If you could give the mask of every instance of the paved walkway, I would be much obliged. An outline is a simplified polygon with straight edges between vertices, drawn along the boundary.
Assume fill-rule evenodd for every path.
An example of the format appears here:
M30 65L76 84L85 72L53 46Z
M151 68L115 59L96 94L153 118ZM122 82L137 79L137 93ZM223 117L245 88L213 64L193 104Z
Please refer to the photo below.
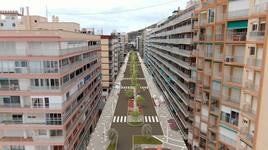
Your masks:
M117 105L118 95L120 91L120 89L112 88L112 89L108 97L104 108L98 122L96 127L94 131L91 136L91 137L87 150L106 150L107 145L108 147L109 142L106 135L111 126L116 105ZM122 67L120 69L119 73L115 82L118 83L120 83L123 79L125 70L126 70L127 63L124 63ZM128 54L125 59L125 62L129 61L128 60Z
M178 131L171 130L167 122L168 119L172 119L172 117L168 110L167 105L166 107L165 103L160 104L160 106L155 106L156 111L159 118L160 123L164 133L164 136L154 136L163 142L165 147L167 147L173 150L187 149L184 141L181 135ZM160 95L162 95L161 91L158 89L154 81L153 82L153 78L149 73L140 56L138 54L138 57L141 63L141 67L143 71L145 78L147 82L147 85L151 94L156 98L163 97Z

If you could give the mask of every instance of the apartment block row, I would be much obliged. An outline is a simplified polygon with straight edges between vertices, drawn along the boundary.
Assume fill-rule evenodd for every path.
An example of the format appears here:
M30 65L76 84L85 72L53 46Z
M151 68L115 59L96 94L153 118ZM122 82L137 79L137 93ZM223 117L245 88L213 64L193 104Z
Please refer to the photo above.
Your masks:
M267 41L268 30L266 26L268 17L268 0L202 0L199 2L190 1L186 9L174 11L172 15L165 20L157 23L157 27L152 27L145 30L144 44L144 61L159 87L162 90L172 114L189 149L215 149L226 150L239 149L243 150L260 149L264 149L268 145L264 142L267 137L266 132L268 125L267 119L264 117L267 113L266 91L267 75Z
M0 149L7 150L78 150L85 149L98 120L101 111L99 105L102 97L101 76L101 40L100 36L79 33L80 29L79 24L70 22L59 22L58 17L53 17L52 22L48 22L47 17L24 15L16 11L0 11Z

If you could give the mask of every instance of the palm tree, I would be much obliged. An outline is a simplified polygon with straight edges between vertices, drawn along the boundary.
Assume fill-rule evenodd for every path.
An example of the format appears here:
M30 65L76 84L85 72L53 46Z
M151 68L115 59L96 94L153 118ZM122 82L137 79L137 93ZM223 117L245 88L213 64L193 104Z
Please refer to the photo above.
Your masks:
M116 129L112 128L110 130L109 128L108 134L107 132L108 138L111 142L111 144L115 144L118 138L118 133Z
M148 137L146 138L150 138L152 135L152 128L150 124L144 124L142 127L141 131L142 135Z

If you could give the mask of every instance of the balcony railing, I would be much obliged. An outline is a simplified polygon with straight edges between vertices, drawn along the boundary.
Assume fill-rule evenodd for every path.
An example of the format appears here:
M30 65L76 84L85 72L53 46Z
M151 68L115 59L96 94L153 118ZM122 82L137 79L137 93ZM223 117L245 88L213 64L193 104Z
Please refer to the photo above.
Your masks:
M230 41L238 41L236 42L246 41L247 32L234 32L230 31L228 32L228 36L227 40Z
M259 67L263 66L262 65L262 59L254 58L248 58L247 61L247 65Z
M224 39L224 34L221 33L219 34L216 33L215 36L215 40L218 41L223 41Z
M230 144L232 147L236 147L237 142L236 141L235 139L229 138L229 137L222 134L221 135L220 133L219 138L222 142Z
M243 107L243 111L253 116L257 115L256 114L256 110L255 110L248 104L244 104Z
M223 95L223 102L228 102L238 105L240 104L240 97L238 94L237 96L233 95L229 96L231 95Z
M260 85L256 84L252 81L246 81L245 84L245 88L250 89L252 91L257 91L255 92L259 91Z
M250 13L254 15L256 14L257 15L258 14L267 13L268 9L268 2L263 2L257 5L253 6L253 8L251 8L251 12Z
M259 40L264 40L265 32L266 31L251 31L253 32L249 32L249 39L252 40L258 41Z
M225 56L225 62L228 63L233 63L244 64L244 56L238 56L229 55Z
M243 75L241 73L240 77L239 75L234 76L226 75L224 77L224 81L226 82L230 82L238 84L242 84L242 79Z
M249 131L251 130L247 127L241 127L240 131L242 139L246 140L248 142L252 145L254 140L254 133L250 133Z

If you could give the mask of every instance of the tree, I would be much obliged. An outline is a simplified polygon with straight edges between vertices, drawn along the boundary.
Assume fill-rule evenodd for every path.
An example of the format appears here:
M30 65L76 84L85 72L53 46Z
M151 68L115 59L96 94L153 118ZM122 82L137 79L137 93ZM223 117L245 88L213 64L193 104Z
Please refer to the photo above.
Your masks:
M138 104L139 105L143 105L144 101L144 97L143 97L139 95L139 97L138 95L136 99Z
M129 98L131 98L135 95L133 95L133 90L132 89L128 89L125 91L125 95Z
M141 131L142 135L147 137L149 139L152 135L152 128L150 124L144 124L142 127Z
M112 128L110 130L109 128L108 134L107 132L108 138L111 142L111 144L115 144L118 138L118 133L116 129Z
M136 111L133 111L129 114L132 116L136 118L139 117L140 113L137 109Z

